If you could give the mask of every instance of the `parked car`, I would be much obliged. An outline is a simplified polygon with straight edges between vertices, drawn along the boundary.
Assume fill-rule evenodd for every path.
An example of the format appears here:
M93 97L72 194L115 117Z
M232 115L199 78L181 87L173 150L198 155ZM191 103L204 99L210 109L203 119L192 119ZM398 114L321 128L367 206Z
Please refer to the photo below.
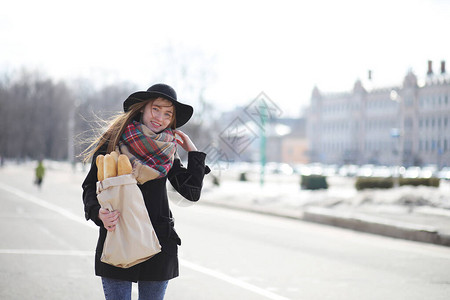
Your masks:
M269 173L278 174L288 175L292 175L294 172L293 168L288 164L284 163L268 162L266 165L266 169Z
M356 165L344 165L339 168L338 174L342 176L352 177L356 176L356 175L358 171L358 166Z
M371 177L373 175L374 165L370 164L368 164L360 166L357 172L357 176L360 177Z
M395 172L395 168L394 167L382 166L375 166L373 170L372 176L375 177L383 177L385 178L393 176Z
M438 177L441 179L450 180L450 167L443 167L438 173Z
M419 177L421 172L421 168L417 166L412 166L407 168L406 169L404 173L403 172L403 177L408 178L417 178Z
M437 177L438 169L436 165L426 165L421 168L420 177L422 178L426 178Z

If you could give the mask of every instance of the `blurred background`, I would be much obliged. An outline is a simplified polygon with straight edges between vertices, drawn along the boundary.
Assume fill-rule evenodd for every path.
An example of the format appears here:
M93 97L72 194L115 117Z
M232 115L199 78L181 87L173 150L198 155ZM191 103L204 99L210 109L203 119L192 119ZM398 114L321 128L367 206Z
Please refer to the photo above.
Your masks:
M83 218L81 183L89 167L79 156L110 117L122 111L122 103L130 94L162 81L174 87L180 101L194 106L194 117L182 128L206 156L212 171L205 179L201 204L186 210L178 208L192 205L169 188L169 195L180 223L179 234L187 237L180 253L183 279L174 283L167 299L447 299L449 293L450 197L450 43L450 2L445 0L311 1L143 1L95 1L18 0L3 1L0 16L0 180L2 216L0 223L2 241L0 295L7 299L25 299L29 290L38 291L47 299L102 299L101 285L91 270L96 233ZM394 240L316 226L298 219L327 224L441 246ZM35 187L38 172L44 181ZM198 281L205 282L200 293Z
M306 4L293 1L250 1L213 4L206 1L170 1L166 2L132 1L125 5L118 1L74 2L46 1L38 3L31 1L18 1L5 5L0 14L1 55L0 59L1 131L0 155L5 159L34 159L43 158L76 162L97 121L120 111L123 100L134 91L147 89L152 83L165 82L175 87L181 100L195 106L195 116L185 128L201 149L220 149L229 162L260 162L263 158L268 162L287 164L296 172L301 164L318 163L332 165L335 170L344 165L372 165L370 172L389 173L390 169L374 170L375 166L427 167L436 175L449 161L449 84L445 61L448 57L450 42L445 36L450 8L448 2L439 0L362 2L346 0L341 2L321 1ZM266 128L257 127L246 109L262 94L276 107L276 114L268 114ZM236 118L254 134L245 149L229 149L237 146L224 143L223 132L233 127L241 138L249 135L233 122ZM266 139L265 153L261 152L261 138Z
M213 4L207 1L171 2L134 1L124 4L118 1L74 2L46 1L38 3L20 0L6 5L0 14L1 55L0 60L0 155L2 164L8 161L21 162L41 160L67 162L76 170L87 170L80 154L105 125L104 121L121 111L124 99L133 92L146 89L154 83L166 82L175 88L181 101L195 106L194 118L182 128L207 156L207 162L212 169L212 184L218 188L225 181L255 182L262 188L268 182L291 182L302 189L327 189L336 185L361 190L368 188L395 188L403 185L438 187L450 178L450 77L446 63L450 47L450 39L445 39L450 3L437 0L399 1L317 1L308 4L291 1L250 1Z

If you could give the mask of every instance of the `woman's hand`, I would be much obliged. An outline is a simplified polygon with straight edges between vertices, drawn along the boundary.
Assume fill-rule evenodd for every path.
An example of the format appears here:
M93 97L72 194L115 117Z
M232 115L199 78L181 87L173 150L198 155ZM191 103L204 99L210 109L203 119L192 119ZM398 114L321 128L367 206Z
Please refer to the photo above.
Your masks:
M114 231L118 222L120 214L118 211L114 211L110 212L109 210L102 208L100 208L98 217L103 223L105 228L109 231Z
M185 133L179 130L174 130L174 132L176 135L176 140L179 145L186 151L188 152L193 151L197 151L197 149L193 142L190 139ZM180 137L181 139L180 141L177 137Z

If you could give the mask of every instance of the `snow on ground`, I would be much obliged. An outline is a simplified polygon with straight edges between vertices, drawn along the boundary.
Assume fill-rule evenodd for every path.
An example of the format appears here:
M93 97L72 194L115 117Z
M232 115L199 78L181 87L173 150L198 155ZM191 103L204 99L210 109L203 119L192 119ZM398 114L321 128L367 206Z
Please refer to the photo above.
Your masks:
M326 178L330 187L325 190L301 190L300 185L300 176L296 174L287 175L279 174L265 174L263 185L260 181L260 174L256 171L247 173L247 181L239 181L239 171L231 169L222 171L219 178L220 186L214 185L212 181L215 172L205 177L202 199L212 202L226 202L230 204L240 204L264 206L276 205L288 208L301 209L310 206L318 206L330 208L345 208L369 206L376 207L381 211L394 211L414 208L426 212L446 215L450 216L450 181L441 180L439 188L420 186L416 187L410 186L405 186L389 189L369 189L357 192L354 186L355 178L336 176ZM48 172L55 170L62 172L84 174L89 170L89 166L80 164L72 165L70 163L44 160L44 164ZM32 170L37 164L36 160L19 163L9 161L2 167L17 166ZM173 193L169 193L174 203L181 206L187 206L193 203L184 201Z
M389 206L392 211L398 208L425 207L445 209L450 211L450 181L441 180L439 188L420 186L405 186L389 189L369 189L361 191L357 191L354 186L355 178L336 176L326 178L330 187L326 190L301 190L300 185L300 176L295 174L290 175L272 174L265 176L266 180L262 186L259 181L259 174L255 173L249 175L247 182L238 181L239 173L223 172L221 177L220 186L213 186L208 179L205 183L203 197L211 201L222 201L266 205L283 203L285 207L296 208L304 208L310 206L318 206L332 208L346 208L368 206L376 206L385 211Z

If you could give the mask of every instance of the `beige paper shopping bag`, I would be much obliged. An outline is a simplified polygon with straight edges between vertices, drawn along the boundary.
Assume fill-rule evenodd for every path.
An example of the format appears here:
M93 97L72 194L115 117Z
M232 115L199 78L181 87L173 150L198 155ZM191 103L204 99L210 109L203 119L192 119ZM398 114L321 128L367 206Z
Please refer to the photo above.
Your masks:
M128 268L146 260L150 258L161 251L161 247L153 227L146 208L142 194L136 183L136 179L131 174L108 178L97 183L97 197L102 207L111 211L116 210L120 211L120 219L114 231L108 231L104 245L101 261L122 268Z

